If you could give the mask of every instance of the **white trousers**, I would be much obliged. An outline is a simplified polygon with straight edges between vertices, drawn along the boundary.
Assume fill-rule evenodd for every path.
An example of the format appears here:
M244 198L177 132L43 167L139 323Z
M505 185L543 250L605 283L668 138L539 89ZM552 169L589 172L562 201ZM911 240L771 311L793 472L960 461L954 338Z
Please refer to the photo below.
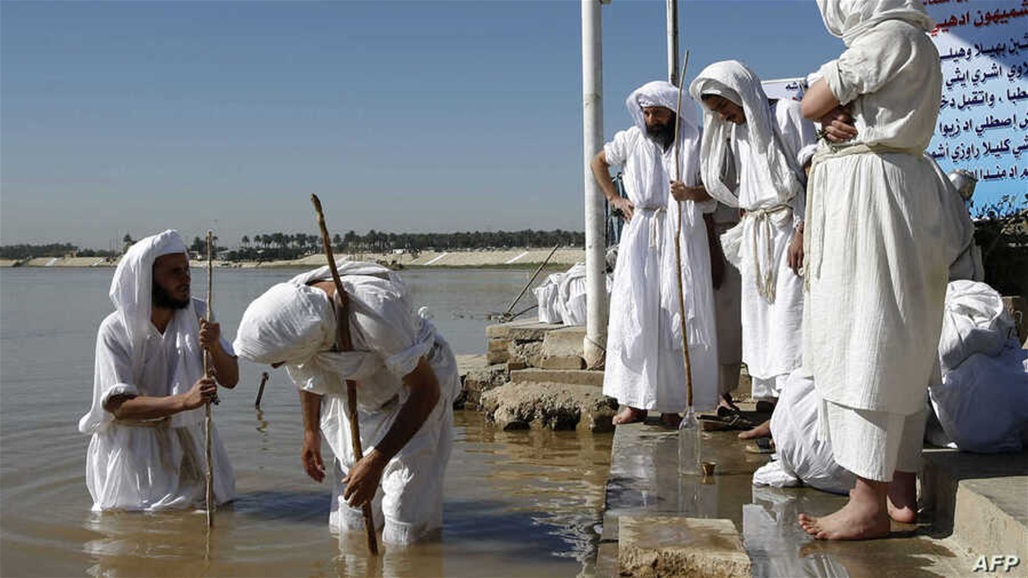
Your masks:
M916 472L920 469L926 418L926 409L911 415L894 414L886 412L854 409L823 400L818 415L819 439L831 441L835 462L861 478L883 482L891 482L895 471Z

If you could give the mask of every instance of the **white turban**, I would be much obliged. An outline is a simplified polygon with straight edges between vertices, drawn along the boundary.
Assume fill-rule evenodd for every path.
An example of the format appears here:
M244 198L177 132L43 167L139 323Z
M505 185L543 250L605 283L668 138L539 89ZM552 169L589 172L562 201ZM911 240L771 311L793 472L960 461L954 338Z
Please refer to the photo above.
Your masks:
M780 144L768 99L756 74L741 62L730 60L711 64L702 71L690 85L690 94L699 102L706 93L720 95L741 106L745 115L749 144L760 160L756 168L764 187L773 188L782 202L787 201L803 190L794 162ZM724 167L729 139L732 133L732 124L704 106L704 128L701 149L702 162L701 169L703 183L711 196L732 207L738 207L738 196L722 181L727 172Z
M816 0L826 27L830 33L843 39L848 47L853 40L885 20L897 19L905 21L927 32L935 28L935 23L925 10L920 0Z
M652 81L640 87L631 93L626 100L626 106L635 124L646 135L646 125L643 109L656 106L660 106L678 113L679 127L679 137L687 139L697 137L699 132L695 120L695 106L687 94L682 95L681 111L678 111L678 102L679 89L667 81Z
M151 317L152 305L152 268L157 258L164 255L182 253L188 257L187 248L179 233L174 230L167 230L162 233L144 238L132 245L118 263L110 288L109 295L123 322L134 344L146 336Z

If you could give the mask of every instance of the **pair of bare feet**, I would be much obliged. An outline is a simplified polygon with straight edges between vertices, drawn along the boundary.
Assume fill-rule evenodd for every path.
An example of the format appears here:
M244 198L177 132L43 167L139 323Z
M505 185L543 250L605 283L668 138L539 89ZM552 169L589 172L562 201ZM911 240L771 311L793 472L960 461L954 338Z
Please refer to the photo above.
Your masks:
M797 519L807 533L819 540L860 540L886 537L890 533L891 521L907 524L914 524L917 518L916 503L916 473L896 471L892 482L881 482L858 477L855 487L851 490L849 502L841 509L829 515L817 518L801 514Z
M612 420L614 425L622 425L644 421L647 415L647 410L623 406L621 410L616 414ZM661 422L668 427L677 428L682 418L676 413L661 413Z

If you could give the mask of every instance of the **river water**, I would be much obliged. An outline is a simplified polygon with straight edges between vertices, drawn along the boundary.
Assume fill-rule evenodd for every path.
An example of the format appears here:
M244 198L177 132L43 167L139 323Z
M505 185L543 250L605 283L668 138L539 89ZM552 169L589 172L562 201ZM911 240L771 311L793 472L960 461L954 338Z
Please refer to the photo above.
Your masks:
M14 268L0 270L0 576L591 576L604 488L609 467L611 436L542 431L500 432L477 412L456 412L457 437L446 480L442 541L402 549L385 547L382 557L369 559L362 537L332 535L327 524L331 487L312 482L302 471L299 456L301 428L298 398L284 371L240 362L240 385L223 393L213 416L236 469L238 500L216 511L213 532L206 534L203 512L92 515L84 477L87 437L77 432L77 420L90 406L96 328L112 308L107 293L113 269ZM503 311L530 278L530 271L476 270L423 270L403 272L418 305L428 306L438 327L458 353L484 353L486 312ZM232 337L245 305L271 285L298 272L291 270L216 269L214 309L227 336ZM261 371L271 371L260 410L253 407ZM202 298L207 279L202 267L194 270L194 295ZM517 309L530 306L530 292Z

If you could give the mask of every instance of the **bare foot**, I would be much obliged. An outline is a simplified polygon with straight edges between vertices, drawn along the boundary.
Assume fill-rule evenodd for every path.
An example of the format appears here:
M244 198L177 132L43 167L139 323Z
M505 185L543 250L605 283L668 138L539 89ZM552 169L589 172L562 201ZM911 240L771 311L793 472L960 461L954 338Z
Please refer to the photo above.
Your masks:
M648 413L644 410L638 409L627 406L623 406L621 410L616 414L612 420L614 425L621 425L639 422L643 421Z
M843 508L832 514L818 518L810 517L803 513L798 516L799 523L807 533L819 540L861 540L888 537L890 530L890 519L884 502L888 484L884 482L868 481L858 477L857 486L850 492L850 500Z
M767 420L755 427L739 434L737 438L745 440L766 437L771 437L770 420Z
M892 481L889 486L887 506L889 517L899 523L912 524L917 522L916 473L896 471Z

